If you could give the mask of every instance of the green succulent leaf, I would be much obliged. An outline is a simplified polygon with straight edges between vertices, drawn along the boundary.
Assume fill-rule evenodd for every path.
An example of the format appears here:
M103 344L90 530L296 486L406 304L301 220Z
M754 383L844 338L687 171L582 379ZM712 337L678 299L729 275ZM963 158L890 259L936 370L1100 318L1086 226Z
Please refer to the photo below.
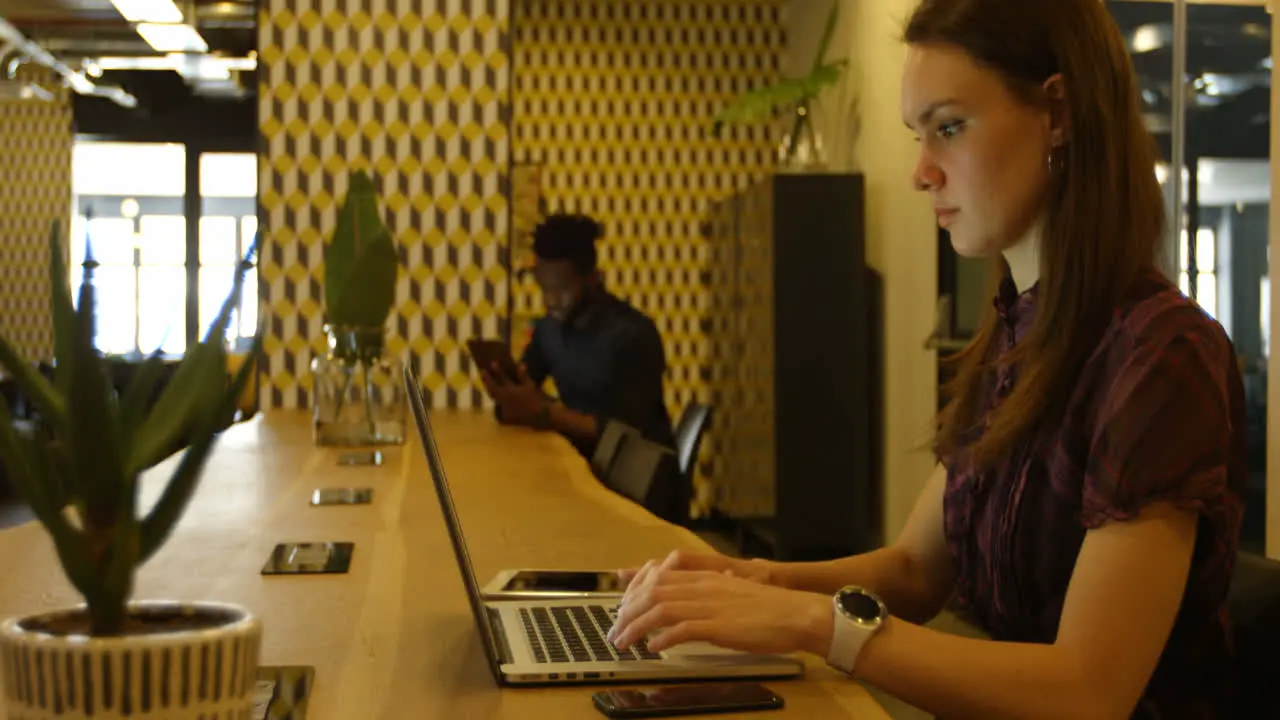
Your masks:
M75 359L71 372L68 408L68 431L65 437L71 460L71 474L80 481L86 510L86 526L110 527L123 519L131 518L132 486L125 472L116 399L105 368L94 347L94 289L90 283L81 285L72 353Z
M184 435L192 430L193 420L214 411L224 385L226 362L224 340L231 316L243 285L247 261L237 268L232 290L225 301L203 342L188 350L163 392L135 435L131 453L125 466L127 472L135 473L153 465L172 453Z
M815 70L822 66L838 23L839 10L840 4L839 0L832 0L831 5L826 22L823 35L813 61L812 66Z
M45 517L58 510L52 503L46 491L46 484L33 467L27 445L30 441L20 435L6 402L0 402L0 463L4 468L8 477L20 495L30 506L42 523Z
M55 432L59 432L65 427L66 413L66 403L56 389L37 369L34 364L27 361L18 352L4 337L0 335L0 366L6 370L24 394L32 403L43 419Z
M137 368L123 394L120 404L121 430L127 447L133 447L137 432L145 419L148 405L159 381L163 376L165 365L159 349Z
M348 192L340 209L336 228L325 250L325 300L327 317L330 323L346 325L379 326L384 323L393 306L398 258L393 240L379 213L375 188L371 177L363 170L351 174Z
M63 259L62 244L59 222L55 221L51 225L49 249L49 279L51 290L51 310L53 321L56 366L55 367L55 383L62 398L69 396L71 376L70 367L74 360L76 313L70 293L69 274Z
M140 545L140 525L132 515L127 522L119 522L114 526L100 579L101 600L91 612L96 631L100 634L117 634L123 629L124 609L132 592L135 570L139 563ZM134 503L129 503L131 513Z
M0 402L0 460L19 494L30 506L37 519L51 535L68 580L83 594L92 589L95 575L93 565L88 559L81 533L71 526L64 515L66 503L56 481L57 476L56 463L48 456L54 452L44 446L45 439L38 434L30 439L21 436L6 405Z
M240 367L221 398L216 412L206 413L199 421L191 439L191 443L158 501L140 525L138 565L144 563L160 549L180 518L195 491L196 484L205 462L217 439L220 420L230 413L257 366L256 360L261 350L262 334L260 329L254 340L250 356Z
M100 583L98 567L90 556L84 532L72 526L65 514L73 506L58 491L58 478L67 476L58 467L70 467L70 460L57 444L32 444L28 446L31 450L32 467L36 469L36 476L50 479L46 484L46 490L50 495L51 506L59 509L47 518L40 519L53 538L64 572L75 587L88 599L96 592Z
M205 406L211 380L219 369L214 351L205 345L201 344L189 349L169 380L159 398L136 431L125 466L126 472L138 472L155 464L169 455L177 448L180 440L188 430L188 419L197 411Z

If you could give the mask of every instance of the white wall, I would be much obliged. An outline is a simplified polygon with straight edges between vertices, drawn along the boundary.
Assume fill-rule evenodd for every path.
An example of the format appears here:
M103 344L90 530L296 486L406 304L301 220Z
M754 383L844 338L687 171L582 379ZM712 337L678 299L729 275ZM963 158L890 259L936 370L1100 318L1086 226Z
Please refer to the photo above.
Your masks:
M1270 352L1268 363L1267 417L1267 459L1266 496L1267 500L1266 555L1274 559L1280 559L1280 431L1280 384L1274 379L1280 376L1280 353ZM1280 204L1272 198L1270 205L1269 239L1270 259L1269 277L1275 277L1277 264L1280 260ZM1271 122L1271 149L1270 176L1272 193L1280 186L1280 123ZM1271 41L1273 58L1280 52L1280 15L1272 13ZM1280 316L1280 283L1271 282L1270 287L1271 321ZM1280 117L1280 89L1273 81L1271 89L1271 118ZM1273 323L1272 336L1275 335Z
M923 348L931 329L936 298L936 226L928 197L912 189L910 177L918 149L899 112L900 70L907 49L899 41L903 22L918 0L834 0L841 3L840 24L827 56L832 59L846 55L852 60L843 85L828 92L815 112L815 126L821 134L830 169L862 171L866 181L867 262L883 275L885 287L885 406L883 415L885 444L884 512L886 541L897 537L934 464L927 447L937 397L935 352ZM832 0L790 0L787 17L788 45L784 72L797 74L809 68Z

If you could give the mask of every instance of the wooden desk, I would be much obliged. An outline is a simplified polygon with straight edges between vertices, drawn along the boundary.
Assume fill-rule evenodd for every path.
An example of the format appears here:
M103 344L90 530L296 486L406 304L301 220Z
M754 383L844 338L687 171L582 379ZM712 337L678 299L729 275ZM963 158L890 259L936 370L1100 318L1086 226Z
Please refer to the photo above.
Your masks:
M337 466L338 450L314 447L307 415L279 411L227 430L209 461L200 489L168 544L139 572L135 598L210 599L243 604L264 622L263 665L314 665L316 678L309 720L432 718L599 718L589 699L592 686L498 690L487 667L416 433L404 447L387 449L382 467ZM615 568L659 556L676 547L706 549L694 534L663 522L599 485L578 455L559 437L497 426L488 415L440 411L433 415L433 424L481 585L502 568L528 566ZM80 602L60 571L50 540L39 525L30 523L0 533L0 618ZM791 717L876 719L888 717L862 687L813 662L806 679L769 683L785 699ZM353 541L356 547L349 575L263 578L258 571L278 541ZM370 486L376 489L372 505L312 508L308 504L312 488ZM143 506L155 502L157 483L177 462L171 459L145 478Z

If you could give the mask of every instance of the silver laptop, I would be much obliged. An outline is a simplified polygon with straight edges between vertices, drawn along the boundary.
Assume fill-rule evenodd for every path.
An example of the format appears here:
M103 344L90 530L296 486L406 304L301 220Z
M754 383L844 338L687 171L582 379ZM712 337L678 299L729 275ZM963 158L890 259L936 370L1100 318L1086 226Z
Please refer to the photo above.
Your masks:
M611 646L605 638L616 617L616 598L485 601L480 593L422 397L416 374L406 365L404 372L406 390L470 603L493 675L499 684L530 684L747 677L792 677L804 673L801 661L787 656L749 654L702 643L689 643L655 654L641 644L621 651Z

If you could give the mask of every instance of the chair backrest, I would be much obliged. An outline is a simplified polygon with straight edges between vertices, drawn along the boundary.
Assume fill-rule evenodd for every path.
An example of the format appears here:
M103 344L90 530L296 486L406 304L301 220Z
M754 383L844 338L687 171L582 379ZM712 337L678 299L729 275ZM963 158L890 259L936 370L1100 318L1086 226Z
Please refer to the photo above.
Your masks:
M1233 623L1235 694L1233 718L1280 718L1280 694L1275 693L1275 684L1280 675L1280 605L1280 562L1252 553L1239 552L1237 556L1228 602Z
M710 405L694 402L686 407L675 428L675 448L681 473L691 478L697 460L702 439L711 420L712 410Z
M689 480L679 469L675 453L670 449L637 435L625 439L605 480L606 486L639 504L663 519L679 525L687 525L692 494Z
M0 402L4 402L6 408L13 417L22 418L26 416L25 399L15 380L9 377L0 377Z
M593 473L602 480L606 480L623 444L628 438L641 436L639 431L629 425L616 420L609 420L603 429L592 455L590 462Z

